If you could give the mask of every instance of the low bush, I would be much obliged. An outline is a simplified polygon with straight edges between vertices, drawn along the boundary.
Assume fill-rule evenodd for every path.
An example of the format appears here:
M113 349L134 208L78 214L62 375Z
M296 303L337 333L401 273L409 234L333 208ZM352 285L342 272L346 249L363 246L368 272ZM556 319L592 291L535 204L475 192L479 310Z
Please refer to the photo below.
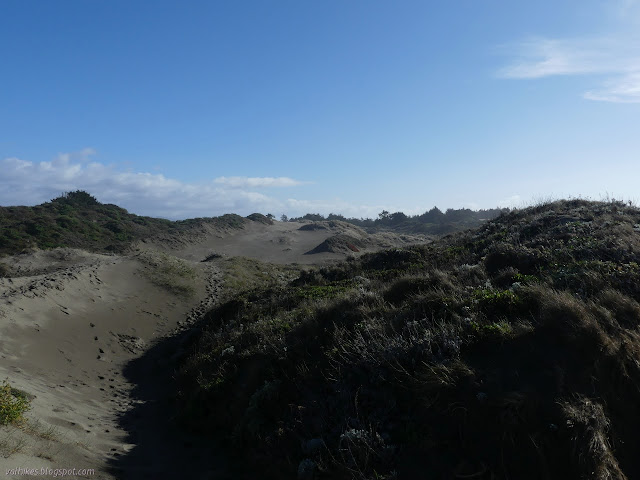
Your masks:
M14 388L9 384L8 380L4 380L0 388L0 425L17 424L21 423L23 420L23 414L30 409L30 402L26 394Z

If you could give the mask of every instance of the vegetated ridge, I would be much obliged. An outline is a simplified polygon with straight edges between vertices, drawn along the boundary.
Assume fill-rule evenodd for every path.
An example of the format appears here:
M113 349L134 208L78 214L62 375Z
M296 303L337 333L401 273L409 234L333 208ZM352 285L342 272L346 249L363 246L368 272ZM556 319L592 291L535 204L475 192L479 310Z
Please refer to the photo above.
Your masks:
M367 254L339 265L306 272L286 287L273 286L239 293L207 314L205 329L179 372L179 401L177 414L183 423L205 435L227 434L242 461L262 478L403 479L426 478L525 479L640 479L640 330L640 209L622 203L573 200L548 203L504 214L477 229L446 236L427 245Z
M65 193L49 202L32 207L22 206L0 207L0 255L20 253L31 248L50 249L60 247L74 247L96 252L121 252L127 250L134 242L142 240L163 240L173 243L193 240L205 235L210 227L225 230L243 228L248 220L268 225L273 224L273 216L254 213L244 218L235 214L175 221L132 214L117 205L100 203L95 197L84 191L78 190ZM492 218L506 210L496 209L474 211L467 209L449 209L444 213L435 207L424 214L411 217L401 212L391 213L383 211L376 220L347 218L341 215L331 214L326 219L343 221L365 228L370 231L391 230L401 233L419 233L442 234L477 226L488 219ZM299 218L286 220L304 222L326 220L320 214L308 214Z
M60 247L74 247L96 252L119 252L127 249L133 242L144 239L167 238L179 241L187 236L196 237L204 233L207 226L223 229L233 229L242 228L247 220L241 216L230 214L217 217L199 218L177 221L135 215L116 205L100 203L88 193L80 190L66 193L50 201L34 207L19 206L11 207L0 207L0 254L14 254L30 248L50 249Z

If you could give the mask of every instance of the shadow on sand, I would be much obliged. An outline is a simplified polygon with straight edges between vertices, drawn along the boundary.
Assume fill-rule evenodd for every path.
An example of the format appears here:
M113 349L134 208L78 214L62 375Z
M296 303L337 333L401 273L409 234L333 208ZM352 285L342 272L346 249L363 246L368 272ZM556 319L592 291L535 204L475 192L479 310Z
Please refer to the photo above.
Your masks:
M178 364L176 354L196 330L192 330L161 340L142 356L128 363L124 370L124 376L135 386L130 397L138 404L119 418L119 425L128 434L123 443L135 446L125 454L114 456L109 462L109 470L117 479L130 480L152 479L156 480L185 478L192 479L214 479L219 480L248 478L239 467L240 462L234 459L225 446L225 440L220 436L216 441L216 435L196 436L182 430L172 420L175 414L173 403L176 393L173 376Z

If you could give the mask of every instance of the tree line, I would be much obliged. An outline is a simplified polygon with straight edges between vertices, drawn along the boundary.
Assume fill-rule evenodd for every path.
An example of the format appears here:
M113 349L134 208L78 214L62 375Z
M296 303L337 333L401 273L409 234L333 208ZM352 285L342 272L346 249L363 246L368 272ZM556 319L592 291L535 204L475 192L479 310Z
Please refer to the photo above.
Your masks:
M427 233L446 233L464 228L471 228L484 221L495 218L510 209L502 208L472 210L467 208L457 209L448 208L444 213L436 206L422 214L410 216L402 212L391 212L384 210L378 214L377 219L365 218L348 218L340 214L329 213L326 217L318 213L309 213L300 217L289 218L285 215L281 215L281 221L287 221L294 222L336 220L347 222L365 228L390 228L407 231Z

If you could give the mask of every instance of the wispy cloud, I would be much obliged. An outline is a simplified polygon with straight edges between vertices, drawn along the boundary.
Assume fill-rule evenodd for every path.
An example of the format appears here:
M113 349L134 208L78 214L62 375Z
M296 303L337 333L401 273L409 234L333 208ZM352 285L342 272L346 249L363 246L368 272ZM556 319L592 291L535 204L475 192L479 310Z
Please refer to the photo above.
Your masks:
M47 201L65 191L80 189L87 190L104 203L116 203L136 213L171 218L182 218L202 216L212 216L228 213L248 214L254 212L281 211L287 206L283 201L253 190L260 187L283 187L304 183L287 177L273 178L255 177L229 181L218 179L201 183L187 183L158 174L124 171L112 166L89 160L96 152L90 148L77 152L60 154L52 161L38 163L17 158L6 158L0 161L0 205L31 205Z
M606 81L603 88L593 91L588 91L583 94L584 98L591 100L612 102L619 103L640 103L640 70L617 78L611 79Z
M632 23L636 24L640 22L640 0L610 0L608 6L609 10L613 16L617 18L619 21L627 23Z
M287 177L223 177L225 176L214 179L215 183L234 188L257 188L280 187L290 187L302 185L309 182L303 182Z
M388 204L366 205L360 205L349 202L339 198L335 198L325 201L315 200L286 199L287 209L293 212L300 212L297 214L312 213L319 213L323 215L327 215L331 213L341 214L348 218L377 218L379 213L385 210L392 212L396 212L401 211L408 215L413 215L422 214L430 208L422 207L400 207Z
M235 213L245 215L255 212L300 216L307 213L342 214L348 217L376 217L379 212L385 209L392 211L389 206L358 205L339 199L328 201L313 201L276 196L278 189L312 183L285 177L219 177L207 182L187 183L155 173L125 171L90 159L96 152L92 149L85 149L79 152L58 154L52 161L34 162L17 158L6 158L0 161L0 205L35 205L49 200L65 192L79 189L88 191L104 203L114 203L138 214L175 219L220 215L226 213ZM274 195L265 195L264 188L271 188Z
M503 51L513 58L508 64L497 72L499 77L512 79L536 79L553 76L563 76L590 75L598 78L599 86L582 94L584 99L622 103L640 103L640 36L635 29L623 28L640 20L640 3L636 0L609 1L607 7L609 16L615 17L618 30L607 35L572 38L553 38L535 37L503 47Z
M521 196L517 194L501 199L498 203L499 208L515 208L523 206L523 200Z
M358 205L336 198L327 201L313 200L303 200L290 198L286 200L287 210L302 215L306 213L318 213L326 216L331 213L344 215L349 218L377 218L378 214L383 210L389 210L389 206L385 207L381 205Z
M640 52L634 52L631 46L617 40L609 38L557 39L538 38L532 38L506 48L516 57L511 64L499 70L499 76L518 79L532 79L550 76L613 73L628 72L640 67L637 61L640 57Z

